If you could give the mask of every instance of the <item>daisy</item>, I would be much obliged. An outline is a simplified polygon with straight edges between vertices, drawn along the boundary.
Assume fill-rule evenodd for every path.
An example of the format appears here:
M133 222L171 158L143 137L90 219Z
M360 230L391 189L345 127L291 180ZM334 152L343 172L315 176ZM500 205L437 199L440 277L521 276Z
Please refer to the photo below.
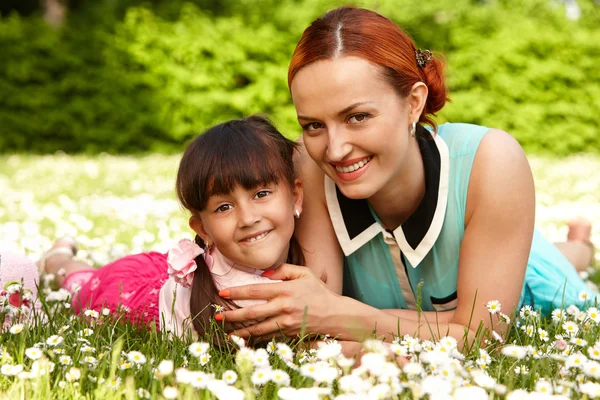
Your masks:
M278 369L271 371L271 373L270 380L276 384L280 386L289 386L290 382L290 378L288 374L284 371Z
M488 308L489 313L493 315L499 313L501 310L501 305L499 301L495 300L491 300L486 304L487 310Z
M72 364L72 360L70 356L66 355L61 355L59 358L59 363L62 365L70 365Z
M100 318L99 317L100 313L99 315L98 311L93 310L89 309L91 310L86 310L84 313L85 316L90 317L94 319Z
M556 309L552 311L552 320L555 322L560 322L563 318L564 320L564 311L561 309Z
M15 335L20 333L23 331L24 325L22 324L15 324L13 325L12 325L9 331L11 334Z
M173 372L174 366L174 364L172 360L162 360L159 364L156 371L159 376L163 377L169 375Z
M233 385L237 380L238 376L237 373L231 370L226 370L223 374L222 379L225 383L229 385Z
M527 355L527 351L525 347L514 345L508 345L504 347L503 347L501 351L503 355L518 359L522 359L523 358Z
M572 321L568 321L564 323L563 324L563 328L570 336L576 335L579 329L578 325L574 322Z
M137 394L139 398L146 399L150 399L151 394L150 393L148 390L142 388L138 388L140 389L137 389Z
M276 348L277 348L276 352L277 354L282 360L287 361L291 361L293 358L293 352L289 346L287 344L283 343L277 343Z
M55 346L59 345L64 341L63 337L62 337L58 335L52 335L46 340L46 344L50 346Z
M208 352L210 346L208 343L204 342L194 342L188 347L189 351L192 356L199 357L203 354Z
M205 366L209 361L211 357L210 354L206 353L204 353L199 356L199 361L201 366Z
M596 323L600 322L600 313L597 308L593 307L589 307L591 308L588 308L587 313L588 318L595 323Z
M170 386L168 386L164 388L163 392L163 396L167 399L176 399L178 396L178 392L177 388Z
M127 356L128 360L133 363L140 365L146 363L146 359L145 355L140 352L136 351L130 351Z
M40 349L33 347L26 349L25 352L26 356L32 360L37 360L41 358L43 353L42 352Z
M263 368L260 368L253 372L251 379L252 383L256 386L261 386L266 384L270 379L270 374L271 370Z
M79 369L74 367L71 367L68 372L65 373L65 379L70 382L73 382L79 380L81 376L81 373Z
M552 384L548 381L544 379L539 379L536 383L535 387L535 391L541 393L550 394L554 393L553 392Z

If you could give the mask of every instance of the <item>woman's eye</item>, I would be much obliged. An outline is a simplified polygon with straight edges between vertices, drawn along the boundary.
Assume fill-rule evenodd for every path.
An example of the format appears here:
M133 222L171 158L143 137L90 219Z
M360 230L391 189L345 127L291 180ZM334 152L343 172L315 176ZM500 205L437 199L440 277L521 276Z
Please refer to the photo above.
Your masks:
M354 124L360 123L363 122L367 120L368 116L367 114L354 114L356 115L352 115L348 120L349 123Z
M258 198L262 198L268 196L270 193L270 191L263 190L256 193L255 197Z
M303 130L308 131L314 131L319 129L323 127L323 124L322 124L318 122L313 122L302 126Z
M229 210L233 207L232 206L231 204L224 204L220 206L216 209L216 212L221 213L219 212L224 212Z

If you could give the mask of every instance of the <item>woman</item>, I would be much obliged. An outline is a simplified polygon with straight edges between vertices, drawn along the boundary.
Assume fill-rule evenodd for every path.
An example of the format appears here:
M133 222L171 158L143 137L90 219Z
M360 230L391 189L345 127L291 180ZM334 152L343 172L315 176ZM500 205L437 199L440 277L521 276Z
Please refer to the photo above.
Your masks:
M491 329L504 329L493 326L485 304L496 299L506 312L526 303L547 313L554 307L579 302L579 294L587 288L567 259L534 230L534 185L528 162L519 144L506 131L465 124L445 124L437 128L431 117L448 101L441 62L428 51L417 50L411 39L390 20L368 10L343 7L328 13L305 30L292 58L287 79L303 133L306 152L298 162L307 195L296 233L312 271L289 265L281 266L271 278L289 281L270 285L256 285L223 290L221 296L232 299L269 299L267 304L224 313L224 319L235 322L263 320L236 334L247 335L297 334L303 325L307 332L332 334L347 340L361 340L373 332L389 340L393 334L417 333L424 339L448 334L462 341L467 337L472 339L481 322ZM588 264L593 252L586 243L589 234L562 246L574 263ZM418 297L424 314L417 313Z

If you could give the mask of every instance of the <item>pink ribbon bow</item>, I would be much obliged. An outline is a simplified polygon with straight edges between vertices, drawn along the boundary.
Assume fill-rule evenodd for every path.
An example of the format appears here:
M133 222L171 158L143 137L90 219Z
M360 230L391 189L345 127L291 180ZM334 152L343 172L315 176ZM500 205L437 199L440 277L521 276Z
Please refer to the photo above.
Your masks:
M204 250L195 243L187 239L182 239L176 246L169 250L167 259L169 276L173 278L175 282L185 287L191 288L194 276L194 271L198 268L195 259L198 255L204 254Z

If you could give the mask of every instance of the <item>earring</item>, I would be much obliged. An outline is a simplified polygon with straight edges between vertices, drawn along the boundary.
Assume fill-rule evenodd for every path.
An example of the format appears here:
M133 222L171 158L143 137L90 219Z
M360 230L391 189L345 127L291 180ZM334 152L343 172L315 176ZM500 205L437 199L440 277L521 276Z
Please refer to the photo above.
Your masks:
M299 218L300 216L300 214L299 209L298 211L296 208L295 213L296 218Z
M416 135L416 122L413 122L411 125L411 137L415 137Z

